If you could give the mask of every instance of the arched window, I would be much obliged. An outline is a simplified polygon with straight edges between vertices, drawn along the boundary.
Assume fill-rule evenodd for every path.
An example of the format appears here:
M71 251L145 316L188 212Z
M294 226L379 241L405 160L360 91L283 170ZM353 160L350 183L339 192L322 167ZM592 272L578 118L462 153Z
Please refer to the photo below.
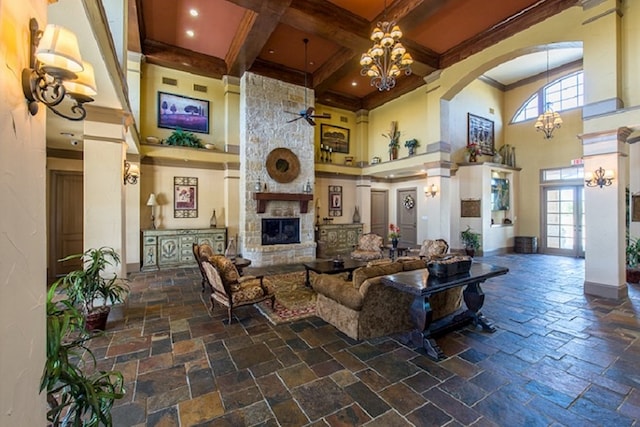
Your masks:
M516 113L512 119L512 123L517 123L536 118L544 112L547 102L551 102L551 107L557 112L574 108L582 107L584 98L583 71L580 71L564 76L544 86L531 96Z

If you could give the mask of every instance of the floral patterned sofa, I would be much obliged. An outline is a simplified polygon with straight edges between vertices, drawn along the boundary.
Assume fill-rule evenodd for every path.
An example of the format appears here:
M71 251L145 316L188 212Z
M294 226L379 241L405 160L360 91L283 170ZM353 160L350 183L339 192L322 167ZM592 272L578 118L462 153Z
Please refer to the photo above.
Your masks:
M317 315L353 339L362 340L410 330L413 328L410 316L410 307L413 301L413 296L382 284L380 279L386 275L426 267L430 258L401 258L394 262L378 263L355 269L349 282L339 275L318 275L312 285L317 294L316 309ZM432 307L434 321L449 315L461 307L462 299L462 288L456 288L431 296L430 302ZM444 255L434 250L433 256Z

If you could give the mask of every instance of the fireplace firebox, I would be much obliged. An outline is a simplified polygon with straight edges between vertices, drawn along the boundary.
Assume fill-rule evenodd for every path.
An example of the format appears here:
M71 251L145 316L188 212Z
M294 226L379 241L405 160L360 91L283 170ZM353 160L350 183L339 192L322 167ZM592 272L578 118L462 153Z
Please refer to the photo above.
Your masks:
M262 245L291 244L300 243L300 222L299 218L262 218Z

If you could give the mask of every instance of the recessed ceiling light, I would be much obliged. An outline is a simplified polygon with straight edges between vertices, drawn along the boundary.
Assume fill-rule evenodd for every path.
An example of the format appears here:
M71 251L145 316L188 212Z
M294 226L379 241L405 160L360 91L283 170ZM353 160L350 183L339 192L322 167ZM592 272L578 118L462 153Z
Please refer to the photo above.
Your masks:
M191 16L196 17L200 14L199 13L196 9L190 9L189 13L190 13Z
M357 82L355 81L354 81L350 84L353 86L357 86Z
M269 49L268 52L270 54L274 54L275 52L275 50L273 49Z
M190 37L194 37L195 34L193 30L187 30L186 33L187 36Z
M313 61L309 61L309 65L313 65L312 66L316 63Z

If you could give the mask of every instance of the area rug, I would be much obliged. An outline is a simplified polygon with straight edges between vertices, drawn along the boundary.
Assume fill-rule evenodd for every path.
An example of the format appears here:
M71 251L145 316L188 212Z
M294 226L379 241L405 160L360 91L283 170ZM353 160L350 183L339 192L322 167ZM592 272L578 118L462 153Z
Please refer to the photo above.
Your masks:
M265 301L255 304L256 308L273 324L280 324L310 317L315 315L316 293L310 288L305 286L305 272L293 272L265 277L266 285L272 289L276 296L273 308L270 300Z

